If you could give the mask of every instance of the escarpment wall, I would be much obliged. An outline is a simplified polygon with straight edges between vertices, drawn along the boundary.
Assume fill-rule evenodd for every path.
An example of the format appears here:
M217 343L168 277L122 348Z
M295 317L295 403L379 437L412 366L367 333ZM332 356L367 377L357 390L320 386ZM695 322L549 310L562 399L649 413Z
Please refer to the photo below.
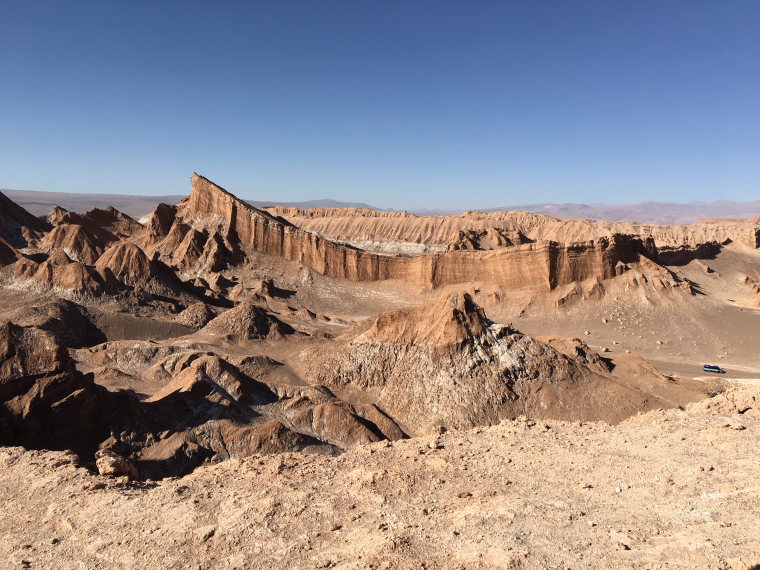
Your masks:
M487 282L510 288L532 288L549 289L594 277L607 278L616 275L618 263L635 262L650 246L640 240L627 236L614 236L593 241L566 245L545 241L486 251L464 251L442 252L409 258L378 255L332 242L295 226L247 204L198 174L192 177L192 193L181 206L187 220L209 214L222 217L228 228L228 238L256 251L299 262L329 277L357 281L402 280L436 287L460 283Z

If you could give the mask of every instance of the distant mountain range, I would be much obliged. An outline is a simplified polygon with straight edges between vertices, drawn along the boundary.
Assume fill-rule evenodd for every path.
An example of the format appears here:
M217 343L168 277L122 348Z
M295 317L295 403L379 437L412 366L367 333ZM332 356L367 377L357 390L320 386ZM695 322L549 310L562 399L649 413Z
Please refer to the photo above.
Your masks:
M70 193L2 189L1 192L31 213L37 216L47 214L56 206L60 206L68 210L76 212L82 212L96 208L104 208L111 206L137 219L153 211L158 203L174 204L183 199L186 195L164 195L148 196L121 194L104 194ZM247 201L252 205L259 208L281 205L300 208L365 208L378 209L363 203L344 202L328 199L298 202L264 201Z
M760 201L742 202L720 200L711 202L680 203L648 201L643 203L619 205L609 204L576 204L572 203L558 204L533 204L496 208L490 208L484 211L520 210L544 214L564 219L584 219L618 221L627 221L658 224L689 224L705 218L731 218L744 219L760 215Z
M760 215L760 201L742 202L721 200L710 202L679 203L646 201L642 203L618 205L611 204L545 203L517 205L483 209L481 211L518 210L549 215L564 219L583 219L621 221L632 221L657 224L688 224L704 218L733 218L744 219ZM99 194L67 193L19 190L0 190L8 197L35 215L45 215L56 205L78 212L111 206L137 219L149 213L161 202L172 204L179 202L185 195L168 195L146 196L122 194ZM247 201L258 208L279 205L301 208L364 208L379 209L362 202L343 202L330 199L322 199L297 202L265 201ZM463 210L411 210L418 215L458 215Z

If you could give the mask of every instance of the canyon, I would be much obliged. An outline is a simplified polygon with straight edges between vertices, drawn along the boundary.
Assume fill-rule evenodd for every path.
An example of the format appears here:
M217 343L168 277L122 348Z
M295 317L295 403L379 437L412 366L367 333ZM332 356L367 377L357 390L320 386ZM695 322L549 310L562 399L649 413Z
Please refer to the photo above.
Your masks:
M274 556L295 556L299 566L403 567L414 558L433 568L448 568L451 555L465 568L519 568L584 562L582 548L563 556L546 548L547 534L527 513L548 517L555 532L589 546L607 564L749 568L758 563L754 510L760 502L751 455L758 414L760 318L760 219L707 219L684 226L562 219L526 212L470 212L452 216L424 216L359 208L255 207L204 177L194 173L188 196L137 220L110 206L77 213L58 206L38 217L0 194L0 445L0 495L9 507L2 554L17 565L50 564L59 551L61 567L75 567L78 545L100 515L87 522L73 511L95 512L110 501L129 516L107 532L103 551L84 553L88 565L142 565L147 556L143 539L164 551L167 538L136 539L136 521L149 517L150 503L162 505L156 528L166 530L176 507L182 529L176 539L203 568L225 563L237 567L288 567ZM624 528L612 499L636 504L668 491L673 506L716 497L710 521L648 511ZM13 532L26 501L41 513L41 498L11 491L11 481L25 469L36 484L68 495L23 542ZM250 516L267 521L271 551L238 561L231 545L242 524L224 506L241 498L253 501ZM485 512L499 520L501 547L486 533ZM652 466L627 478L614 471L645 459ZM351 533L365 561L352 560L341 539ZM188 505L173 506L174 495L202 501L205 515ZM692 438L698 441L701 464L688 467ZM162 556L162 566L184 565L170 548ZM276 487L279 499L255 494L256 485ZM118 528L132 538L122 553L116 547ZM562 494L576 496L582 509L563 504ZM705 373L705 363L721 365L726 374ZM292 529L282 525L306 512ZM687 529L704 539L686 540ZM459 470L471 466L472 482ZM316 505L332 500L332 511ZM584 452L569 451L587 441Z

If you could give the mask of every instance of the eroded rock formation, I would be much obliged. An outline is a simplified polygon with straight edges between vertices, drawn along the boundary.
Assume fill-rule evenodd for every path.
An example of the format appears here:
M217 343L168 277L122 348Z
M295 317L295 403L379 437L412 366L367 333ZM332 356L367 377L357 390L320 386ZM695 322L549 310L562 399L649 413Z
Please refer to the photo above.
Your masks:
M368 322L365 330L348 336L334 353L321 358L315 354L314 381L340 388L360 388L373 396L376 405L412 434L428 433L437 427L463 428L527 414L535 417L576 418L617 421L634 410L647 409L657 405L649 395L607 380L601 358L589 355L588 347L572 356L508 327L492 323L467 293L441 296L422 306L382 314Z

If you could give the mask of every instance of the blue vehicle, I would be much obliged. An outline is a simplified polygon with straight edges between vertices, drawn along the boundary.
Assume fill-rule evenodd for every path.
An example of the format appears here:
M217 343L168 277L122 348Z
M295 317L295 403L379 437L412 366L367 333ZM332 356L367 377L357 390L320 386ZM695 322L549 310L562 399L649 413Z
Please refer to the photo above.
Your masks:
M725 373L725 370L716 365L706 364L703 366L703 370L707 372L716 373L721 373L719 374Z

